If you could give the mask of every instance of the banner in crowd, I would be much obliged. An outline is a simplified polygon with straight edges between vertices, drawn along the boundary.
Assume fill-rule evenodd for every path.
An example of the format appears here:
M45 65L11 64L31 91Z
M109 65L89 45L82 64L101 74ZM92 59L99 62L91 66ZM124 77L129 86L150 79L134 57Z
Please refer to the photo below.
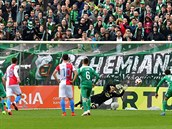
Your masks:
M163 71L168 68L171 69L172 63L172 58L171 47L166 44L132 45L123 45L121 51L117 52L115 45L103 45L99 46L99 51L95 52L89 49L88 45L87 47L88 51L84 50L76 49L78 45L52 45L47 48L46 45L34 45L32 44L28 45L17 45L12 47L1 45L0 48L1 52L0 61L0 67L4 72L9 64L12 57L17 57L19 61L20 70L19 71L22 81L22 85L55 85L56 83L52 75L53 72L56 67L61 61L62 54L66 53L70 55L70 60L75 66L77 68L81 66L81 60L87 56L90 60L90 64L100 75L100 79L97 85L105 85L108 83L112 83L116 81L127 84L131 86L135 86L135 81L137 78L141 78L143 82L140 86L156 86L159 81L163 75ZM80 84L76 82L76 86Z

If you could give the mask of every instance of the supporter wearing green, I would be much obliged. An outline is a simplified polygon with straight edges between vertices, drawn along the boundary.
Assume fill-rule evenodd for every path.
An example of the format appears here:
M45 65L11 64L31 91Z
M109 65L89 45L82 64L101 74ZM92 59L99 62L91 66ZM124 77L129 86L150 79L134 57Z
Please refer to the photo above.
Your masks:
M92 67L88 66L89 62L88 58L86 58L82 61L83 65L82 67L78 69L78 75L80 78L81 84L80 82L81 92L82 100L83 104L82 102L84 109L84 114L83 112L82 116L89 115L90 115L90 108L91 102L90 97L93 85L98 81L99 77L99 76ZM92 83L92 81L94 78L95 76L96 78L96 79L94 83Z
M6 112L4 110L4 104L2 100L1 102L1 98L2 99L6 98L6 94L4 89L4 85L2 85L6 83L5 82L3 75L4 76L2 71L0 70L0 109L2 110L2 114L6 114Z
M158 93L159 87L164 83L162 82L167 82L168 86L168 88L165 94L165 97L163 101L163 112L160 114L163 116L165 116L165 113L167 105L167 101L171 96L172 98L172 76L170 70L165 70L165 76L161 79L156 88L156 92L155 96L157 99L158 95Z

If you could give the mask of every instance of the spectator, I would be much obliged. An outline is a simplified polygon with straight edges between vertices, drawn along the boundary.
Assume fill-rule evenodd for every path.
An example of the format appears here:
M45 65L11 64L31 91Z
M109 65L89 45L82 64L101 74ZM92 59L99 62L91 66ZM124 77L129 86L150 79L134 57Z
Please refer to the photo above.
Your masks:
M66 32L66 39L68 40L73 38L72 31L69 27Z
M22 36L20 32L18 31L16 31L14 41L21 41L22 40Z
M144 37L144 29L141 22L139 22L138 25L138 27L136 27L134 35L134 37L136 40L137 41L141 41L142 37Z
M123 40L126 41L134 41L134 38L132 33L131 33L130 29L126 29L126 30L123 36Z
M160 33L158 31L158 27L157 26L153 26L153 32L152 32L148 35L147 40L152 41L163 41L164 40L164 36Z
M122 35L120 30L119 29L116 33L116 41L120 42L123 41ZM117 53L120 53L122 49L122 44L118 44L117 43L116 48Z
M101 39L101 41L110 41L111 40L110 37L109 31L106 31L104 35Z
M89 29L85 32L87 32L87 36L90 37L92 35L94 35L95 31L93 24L90 24Z
M62 32L66 32L67 28L68 30L68 25L66 21L66 20L63 19L61 23L62 31Z
M35 28L34 30L33 22L32 21L28 21L28 25L27 26L23 31L23 37L22 35L23 40L34 40Z
M78 24L78 17L79 13L78 15L78 9L76 4L75 3L72 7L72 9L70 13L70 27L72 28L77 26Z
M145 32L144 36L147 37L152 30L153 23L151 18L148 16L145 17L144 28L145 29L144 32Z

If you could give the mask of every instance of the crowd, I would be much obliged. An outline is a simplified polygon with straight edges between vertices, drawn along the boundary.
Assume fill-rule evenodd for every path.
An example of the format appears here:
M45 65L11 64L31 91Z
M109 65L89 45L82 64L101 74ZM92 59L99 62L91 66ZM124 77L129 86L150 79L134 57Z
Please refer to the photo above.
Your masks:
M36 40L41 41L45 40L52 41L61 41L75 39L85 41L85 40L94 41L153 41L151 40L160 41L165 40L172 41L172 9L171 0L104 0L39 0L0 0L0 40ZM46 10L45 7L45 1L48 2Z

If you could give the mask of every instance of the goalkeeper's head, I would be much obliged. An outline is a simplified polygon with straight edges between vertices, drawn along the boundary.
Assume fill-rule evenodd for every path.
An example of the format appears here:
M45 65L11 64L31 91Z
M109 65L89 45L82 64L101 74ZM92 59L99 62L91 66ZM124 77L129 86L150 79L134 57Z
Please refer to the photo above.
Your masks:
M166 74L164 75L170 75L171 73L172 72L168 69L167 70L166 69L164 73Z

